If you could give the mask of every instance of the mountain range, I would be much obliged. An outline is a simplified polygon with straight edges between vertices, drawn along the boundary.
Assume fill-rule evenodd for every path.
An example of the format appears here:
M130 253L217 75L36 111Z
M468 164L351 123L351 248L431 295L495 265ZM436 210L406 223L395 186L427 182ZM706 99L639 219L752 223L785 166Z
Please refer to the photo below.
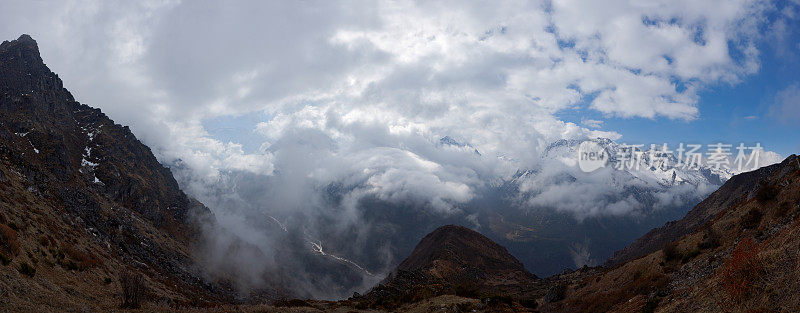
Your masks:
M305 224L286 216L261 215L250 223L276 240L267 254L260 243L221 226L210 209L181 190L181 164L162 165L127 127L116 124L99 110L77 102L40 57L37 44L29 35L0 44L0 269L0 310L27 312L124 310L141 306L148 311L397 311L533 311L548 312L715 311L724 302L731 311L767 311L800 307L799 288L800 257L797 253L800 224L800 159L793 155L781 163L737 175L705 166L695 169L673 166L618 170L608 167L587 174L570 165L582 140L555 141L546 149L539 167L519 170L514 176L490 183L480 195L450 215L432 215L413 206L366 197L360 204L364 221L373 225L359 249L349 247L358 230ZM349 187L332 183L325 191L327 201L336 206ZM588 199L616 209L595 215L580 205ZM483 157L474 147L444 136L437 145L465 148ZM621 146L607 139L592 139L614 156ZM343 300L309 299L323 293ZM375 255L390 242L385 259Z

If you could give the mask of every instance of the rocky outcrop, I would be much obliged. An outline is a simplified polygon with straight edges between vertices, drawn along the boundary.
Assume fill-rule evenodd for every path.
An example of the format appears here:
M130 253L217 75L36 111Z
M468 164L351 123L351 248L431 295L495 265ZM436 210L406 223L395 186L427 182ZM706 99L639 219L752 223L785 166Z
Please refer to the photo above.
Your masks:
M488 299L494 297L501 297L508 300L510 305L512 299L520 300L528 296L530 292L538 288L538 278L526 270L523 265L503 247L477 232L462 226L449 225L438 228L423 238L409 256L383 282L363 296L354 297L353 300L369 307L390 308L406 303L410 303L431 297L451 294L467 297Z
M462 226L452 225L446 225L438 228L423 238L413 251L397 268L397 272L403 271L410 272L421 272L430 279L451 282L468 281L487 285L506 284L512 281L523 281L536 278L527 272L522 264L503 247L477 232Z
M20 231L20 237L52 237L51 253L42 252L40 258L60 262L61 248L97 252L104 263L119 262L155 280L165 282L166 294L185 299L181 301L211 301L212 299L232 299L232 291L222 286L203 281L201 270L193 262L191 248L199 239L201 229L198 220L214 223L210 210L181 191L170 170L160 164L150 150L133 135L127 126L118 125L99 110L77 102L58 76L43 63L36 42L28 35L0 44L0 204L5 218L27 226ZM23 241L23 248L31 251L49 251L35 240ZM122 268L104 268L108 276Z
M56 74L50 71L41 58L35 41L29 35L22 35L19 39L0 45L0 112L4 121L0 128L1 137L4 142L4 154L9 158L16 159L41 176L36 182L53 180L73 188L59 189L57 196L70 207L75 207L75 201L86 201L83 189L90 189L119 205L136 211L156 226L184 239L188 239L185 226L190 211L194 209L199 213L209 213L203 206L187 197L179 188L169 169L161 165L152 154L149 148L136 139L128 127L116 124L98 109L92 108L76 101Z

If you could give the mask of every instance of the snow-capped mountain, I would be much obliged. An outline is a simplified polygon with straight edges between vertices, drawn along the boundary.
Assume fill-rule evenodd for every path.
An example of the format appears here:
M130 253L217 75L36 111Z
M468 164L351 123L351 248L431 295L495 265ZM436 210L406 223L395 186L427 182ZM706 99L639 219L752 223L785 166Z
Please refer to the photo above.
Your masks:
M651 228L681 217L697 203L731 177L730 171L719 170L702 163L695 167L683 166L676 155L660 153L649 149L631 148L608 139L595 139L590 141L602 147L608 158L606 165L592 172L583 172L578 165L579 148L585 140L557 140L544 149L536 166L519 170L501 184L483 192L484 200L472 202L474 212L468 218L478 228L488 232L490 237L504 245L536 274L546 276L556 273L565 268L599 264L613 253ZM641 160L639 166L629 166L622 163L627 161L625 153L633 154Z
M728 178L730 174L702 165L697 170L677 165L676 156L670 156L665 166L642 166L635 168L615 169L624 146L607 139L595 139L607 152L611 161L606 167L590 173L579 170L577 154L582 140L559 140L549 145L538 157L539 161L507 177L490 176L488 169L470 187L474 197L464 202L452 202L454 210L444 213L431 209L427 203L404 198L384 198L364 192L371 189L352 181L332 181L308 190L308 198L316 199L300 210L288 213L277 206L256 206L252 204L277 203L262 190L272 190L282 182L279 168L275 176L263 177L238 172L224 173L221 177L231 181L202 189L213 193L199 196L213 207L225 207L246 217L247 233L259 233L252 239L272 255L292 255L274 260L278 267L299 268L314 274L300 279L334 281L341 287L332 292L314 291L310 294L319 297L336 297L350 295L395 266L400 257L409 253L419 237L444 224L461 224L477 230L505 246L535 274L547 277L566 268L600 264L616 250L625 246L653 227L681 217L694 205ZM429 143L433 146L420 149L418 158L434 161L446 168L453 155L469 156L466 164L480 166L495 157L510 166L521 161L495 156L497 152L481 152L464 138L444 136ZM346 212L345 203L354 199L353 209L359 220L359 224L337 224L337 217ZM171 167L185 186L191 187L191 173L178 162ZM641 150L642 164L650 164L650 154ZM436 157L437 150L443 151L448 157ZM223 222L229 217L220 213L219 217ZM236 187L220 189L220 185Z
M668 187L686 183L693 185L704 184L720 185L734 175L729 169L710 166L701 161L696 164L689 165L685 157L680 159L671 151L664 152L663 146L649 147L627 145L617 143L609 139L599 138L592 140L588 140L596 143L605 149L609 157L609 163L605 166L626 172L639 179L649 184L657 184L664 187ZM562 140L551 143L542 155L542 159L559 160L568 165L574 164L578 157L578 148L582 142L587 140ZM629 157L626 160L623 156Z
M441 138L438 145L441 147L442 146L449 146L470 150L472 150L476 155L481 156L482 154L475 148L471 145L466 143L462 143L458 141L457 141L449 136L446 136Z

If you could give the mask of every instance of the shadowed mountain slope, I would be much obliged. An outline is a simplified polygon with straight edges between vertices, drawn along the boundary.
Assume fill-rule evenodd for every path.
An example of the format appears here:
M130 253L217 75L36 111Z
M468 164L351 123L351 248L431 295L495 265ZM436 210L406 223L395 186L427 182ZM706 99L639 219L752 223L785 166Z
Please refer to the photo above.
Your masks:
M410 255L397 268L397 272L404 271L410 272L415 271L423 272L431 279L450 281L473 281L489 285L503 284L525 281L536 277L524 269L523 265L504 248L483 235L465 227L453 225L447 225L437 229L423 238Z
M640 257L658 250L665 244L695 231L720 213L734 205L753 197L764 181L780 169L793 165L791 156L781 163L763 167L753 171L735 175L707 198L698 204L680 220L670 222L660 227L653 229L623 249L615 252L613 256L607 260L606 265L614 265Z
M507 304L511 304L511 298L523 298L538 281L536 276L525 270L524 266L503 247L477 232L462 226L448 225L438 228L423 238L408 257L398 266L396 270L379 285L363 296L357 296L352 299L363 306L379 308L393 308L402 304L416 302L425 299L449 294L473 298L490 298L500 295L509 300Z
M192 247L200 240L200 220L213 224L214 217L207 208L181 191L170 170L159 163L149 149L136 138L127 127L116 124L99 110L77 102L56 75L43 63L36 43L29 35L22 35L19 39L0 43L0 230L4 230L0 238L2 265L0 269L0 307L14 309L59 308L92 307L104 310L118 306L119 276L126 271L145 278L148 300L174 304L186 304L234 300L234 293L230 287L206 282L194 260Z

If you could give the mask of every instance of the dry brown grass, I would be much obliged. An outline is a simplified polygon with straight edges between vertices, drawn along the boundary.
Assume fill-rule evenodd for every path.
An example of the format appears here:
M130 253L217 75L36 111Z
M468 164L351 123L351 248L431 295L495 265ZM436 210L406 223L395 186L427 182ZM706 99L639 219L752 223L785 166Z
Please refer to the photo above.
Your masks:
M84 270L102 265L102 261L98 258L94 256L89 253L83 251L76 248L72 244L68 244L64 247L63 252L72 260L74 260L77 269L82 271Z
M663 261L662 255L656 253L646 257L632 261L608 272L601 276L592 279L584 280L585 286L581 287L573 287L564 303L564 307L575 312L605 312L630 309L631 305L638 310L645 304L648 297L654 294L665 292L669 287L670 277L663 272L663 268L657 264Z
M758 277L761 267L758 259L759 247L751 238L745 238L736 247L729 258L725 263L721 271L722 280L724 291L735 301L741 301L745 300L751 289L751 287Z
M12 256L17 254L20 248L20 244L18 240L18 232L6 225L0 224L0 251Z
M143 277L139 274L127 271L122 271L119 276L119 280L122 293L122 300L121 308L129 308L136 309L141 307L142 303L145 299L147 293L147 289Z

